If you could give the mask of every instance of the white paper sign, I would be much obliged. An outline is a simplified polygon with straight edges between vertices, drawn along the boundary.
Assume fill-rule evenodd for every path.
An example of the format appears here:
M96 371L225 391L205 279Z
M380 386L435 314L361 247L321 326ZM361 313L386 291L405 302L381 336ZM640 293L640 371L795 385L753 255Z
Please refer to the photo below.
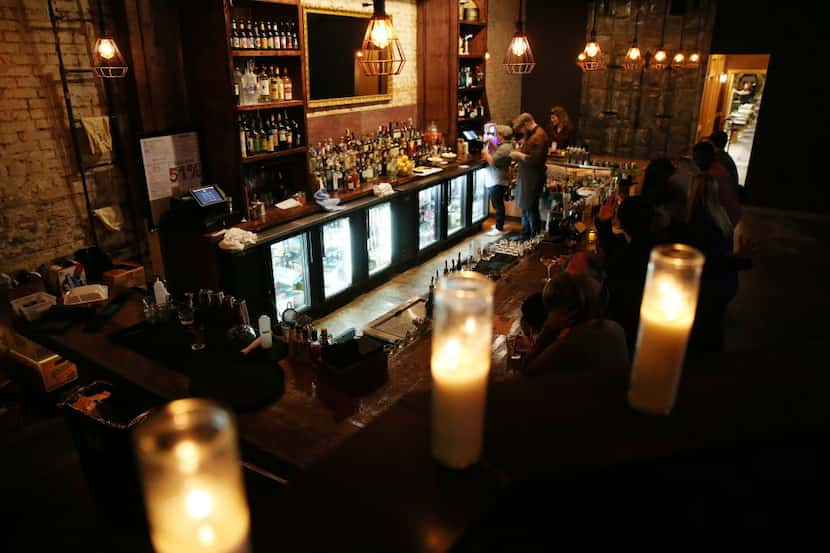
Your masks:
M150 201L170 197L175 190L186 191L201 184L201 175L202 171L197 133L192 132L140 139L141 149L147 187Z

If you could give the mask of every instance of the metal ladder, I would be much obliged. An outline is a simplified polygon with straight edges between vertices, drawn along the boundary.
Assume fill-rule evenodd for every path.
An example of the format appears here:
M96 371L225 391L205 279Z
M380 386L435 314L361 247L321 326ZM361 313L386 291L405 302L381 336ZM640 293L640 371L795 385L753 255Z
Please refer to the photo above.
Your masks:
M110 161L91 164L84 164L81 146L76 132L81 126L81 120L76 118L72 103L70 92L70 85L85 82L90 78L98 79L92 67L82 68L69 68L65 66L62 46L59 33L61 23L79 23L89 46L89 38L87 31L89 24L97 24L99 32L103 32L103 16L101 0L97 1L98 20L83 17L83 10L79 0L75 1L78 11L77 17L67 17L58 13L55 8L53 0L48 0L48 11L54 38L66 110L69 122L71 139L75 161L80 173L92 241L95 246L99 245L92 204L89 193L87 174L97 168L104 167L120 167L118 160L115 158L117 133L113 131L116 122L116 116L112 112L110 105L110 84L106 79L102 86L102 90L108 117L110 121L110 132L113 144Z

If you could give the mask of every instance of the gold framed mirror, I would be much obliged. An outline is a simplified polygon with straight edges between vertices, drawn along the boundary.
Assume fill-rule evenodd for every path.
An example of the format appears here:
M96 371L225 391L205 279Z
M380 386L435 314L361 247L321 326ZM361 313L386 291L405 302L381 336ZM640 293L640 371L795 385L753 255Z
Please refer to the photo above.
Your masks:
M388 76L372 77L364 76L356 61L356 54L360 49L363 38L371 13L329 9L305 8L303 12L306 86L309 109L389 102L392 98L390 88L391 82Z

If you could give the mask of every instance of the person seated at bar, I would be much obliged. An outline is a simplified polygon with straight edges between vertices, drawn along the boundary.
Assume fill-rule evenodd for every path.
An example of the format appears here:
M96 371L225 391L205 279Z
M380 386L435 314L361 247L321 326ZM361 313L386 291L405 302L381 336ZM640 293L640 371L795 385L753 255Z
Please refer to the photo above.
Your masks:
M690 338L689 347L690 352L719 351L723 349L724 333L724 322L727 306L737 293L738 285L737 271L749 268L752 264L748 254L749 244L744 240L737 255L733 255L733 227L726 211L721 204L718 192L719 184L712 175L703 173L694 178L690 186L688 202L688 223L685 227L681 241L700 250L706 258L702 275L697 310Z
M618 217L623 231L622 235L615 235L610 225L615 213L613 200L605 203L600 209L596 222L599 244L604 254L607 274L606 286L608 291L608 318L620 324L624 331L629 351L633 352L638 329L640 307L650 253L655 243L653 228L655 216L655 208L643 196L632 196L625 199L619 207Z
M521 306L521 314L520 325L523 335L533 340L543 329L547 316L547 311L544 304L542 292L537 292L525 298Z
M542 127L537 124L530 113L522 113L513 121L514 133L524 135L521 149L511 151L510 158L518 162L517 181L516 188L514 192L515 202L522 213L522 239L528 239L538 234L542 230L539 208L539 200L545 186L546 176L546 155L548 143L547 135Z
M495 135L489 138L482 152L482 156L488 164L490 172L487 182L489 189L489 198L495 212L495 226L488 234L495 235L503 232L505 221L505 197L510 185L509 169L511 160L510 153L513 149L510 140L512 136L512 129L506 125L496 125Z
M696 144L693 148L693 156L695 163L702 172L712 175L717 182L718 196L734 228L741 219L741 207L738 197L737 182L733 180L728 171L720 162L716 160L715 148L711 142L703 141Z
M686 221L687 212L686 189L678 184L672 177L675 173L676 169L673 163L667 158L657 158L649 163L645 170L644 175L641 196L654 205L656 211L655 226L655 231L661 232Z
M548 146L548 150L557 149L564 149L571 145L572 135L572 130L569 116L564 107L556 106L550 109L550 122L546 129L549 141Z
M585 276L591 279L592 284L595 286L595 291L599 299L599 306L602 314L604 314L607 307L608 299L608 294L606 286L606 276L604 264L600 256L585 251L576 253L569 258L565 267L565 271L571 274Z
M589 277L561 271L543 290L543 298L548 314L545 324L532 349L526 357L522 370L523 374L531 375L557 371L598 371L612 373L627 371L629 367L629 358L623 329L615 322L602 318L595 286Z

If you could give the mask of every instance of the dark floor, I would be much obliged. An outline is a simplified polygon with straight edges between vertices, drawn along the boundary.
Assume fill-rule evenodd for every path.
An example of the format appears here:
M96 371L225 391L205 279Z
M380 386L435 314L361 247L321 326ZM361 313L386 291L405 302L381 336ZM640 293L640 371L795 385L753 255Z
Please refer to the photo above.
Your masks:
M46 403L36 403L28 396L22 398L14 383L3 387L0 374L0 551L111 552L149 551L149 546L136 525L121 525L129 498L108 497L106 503L95 502L83 475L78 454L73 446L70 433L57 413ZM755 264L753 270L742 273L739 294L730 307L726 348L732 351L785 350L798 357L806 346L825 342L828 326L825 319L830 311L830 218L748 207L745 212L744 231L756 244ZM501 533L490 526L491 533L465 539L465 551L508 551L516 548L507 546L514 538L507 529ZM280 490L275 484L251 474L247 476L252 506L279 500ZM743 474L733 458L729 466L738 479ZM267 516L266 508L253 512L255 528L258 519ZM754 488L751 501L763 502L765 495ZM717 509L717 517L729 517L728 509ZM546 517L540 517L539 524L556 523ZM627 502L617 499L615 504L624 509ZM591 500L579 508L591 509ZM736 504L735 509L744 509L745 502ZM546 533L545 541L551 541L552 533ZM790 500L798 501L800 495L796 494ZM699 508L707 509L704 501ZM537 550L528 546L525 551Z

